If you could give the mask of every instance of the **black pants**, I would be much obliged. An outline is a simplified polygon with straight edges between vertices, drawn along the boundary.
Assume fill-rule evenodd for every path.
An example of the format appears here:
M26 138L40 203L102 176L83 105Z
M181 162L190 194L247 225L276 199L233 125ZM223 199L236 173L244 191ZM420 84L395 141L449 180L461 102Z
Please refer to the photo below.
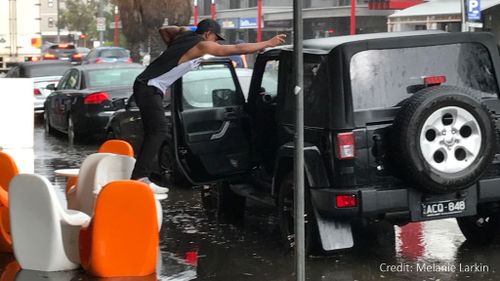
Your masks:
M153 169L153 163L159 152L159 150L167 135L167 120L165 116L165 110L163 106L163 94L157 88L136 80L133 89L133 95L140 112L143 124L144 133L144 137L142 145L138 155L132 175L131 179L139 179L143 177L149 177Z

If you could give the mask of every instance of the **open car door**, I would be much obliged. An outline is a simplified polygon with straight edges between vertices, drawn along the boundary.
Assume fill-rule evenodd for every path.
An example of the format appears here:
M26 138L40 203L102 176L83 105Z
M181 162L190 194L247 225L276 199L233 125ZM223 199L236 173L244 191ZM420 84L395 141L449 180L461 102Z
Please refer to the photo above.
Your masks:
M189 72L176 82L173 91L173 104L172 108L173 116L175 154L177 163L186 177L194 184L213 182L248 172L251 166L251 156L249 143L250 135L250 129L247 115L244 110L245 99L235 72L229 60L225 59L214 59L202 63L198 69Z

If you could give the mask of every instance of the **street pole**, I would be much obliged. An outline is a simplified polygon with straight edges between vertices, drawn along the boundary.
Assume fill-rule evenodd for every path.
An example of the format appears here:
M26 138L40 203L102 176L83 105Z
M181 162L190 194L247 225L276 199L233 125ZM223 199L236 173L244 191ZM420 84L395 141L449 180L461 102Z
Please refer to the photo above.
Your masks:
M118 29L118 23L119 19L118 12L118 6L115 6L114 15L114 45L115 47L118 46L118 34L119 36Z
M462 20L461 31L464 32L468 31L466 20L465 5L465 1L467 0L459 0L461 5L461 16Z
M60 43L60 0L58 0L56 1L57 17L57 43Z
M215 0L211 0L211 18L214 19L215 19Z
M196 26L198 22L198 0L194 0L193 12L194 26Z
M257 10L257 42L261 42L262 38L262 0L258 0L257 5L258 3Z
M99 18L103 18L103 1L101 0L99 0L98 7L98 16ZM100 31L99 32L99 36L100 46L104 45L103 44L103 37L104 35L102 30Z
M350 35L355 35L356 33L356 0L351 0L350 18Z
M305 281L305 241L304 218L304 129L304 119L303 115L304 111L303 90L303 30L302 12L303 4L302 0L294 0L294 39L295 75L296 85L294 91L296 98L296 124L295 141L294 174L295 188L294 192L295 228L295 272L297 281Z

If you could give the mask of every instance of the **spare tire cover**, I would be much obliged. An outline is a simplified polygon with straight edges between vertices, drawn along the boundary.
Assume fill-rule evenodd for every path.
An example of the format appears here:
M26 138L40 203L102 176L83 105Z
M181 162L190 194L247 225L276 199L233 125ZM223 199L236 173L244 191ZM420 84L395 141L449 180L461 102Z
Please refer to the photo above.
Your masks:
M438 193L445 193L467 188L476 182L481 176L487 165L491 162L496 150L497 136L495 125L491 114L487 108L478 101L476 91L450 86L435 86L421 90L404 102L398 113L394 122L391 135L391 157L394 167L399 170L403 179L425 190Z

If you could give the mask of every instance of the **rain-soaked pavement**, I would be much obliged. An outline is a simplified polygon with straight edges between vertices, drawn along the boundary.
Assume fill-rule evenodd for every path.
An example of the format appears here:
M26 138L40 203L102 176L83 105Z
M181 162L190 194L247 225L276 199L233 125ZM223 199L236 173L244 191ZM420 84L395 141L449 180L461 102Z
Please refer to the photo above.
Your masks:
M252 203L248 208L244 223L237 226L209 219L202 210L198 189L174 188L170 190L168 199L163 201L164 221L160 236L160 255L157 270L157 277L114 279L119 280L255 280L263 281L272 280L295 280L293 273L293 256L289 251L285 251L280 241L277 217L271 208ZM479 247L467 245L454 220L442 220L434 222L411 224L401 228L396 227L396 243L375 247L363 247L328 257L307 259L306 274L308 280L339 280L343 281L370 280L500 280L500 246ZM86 156L96 151L98 144L69 146L64 138L46 135L42 125L37 123L35 130L35 173L46 176L60 191L61 199L66 179L54 176L53 171L60 168L78 167ZM0 280L58 280L97 280L86 275L80 271L52 273L25 271L18 272L15 279L9 277L9 267L14 259L12 255L1 254L0 259L1 274Z

